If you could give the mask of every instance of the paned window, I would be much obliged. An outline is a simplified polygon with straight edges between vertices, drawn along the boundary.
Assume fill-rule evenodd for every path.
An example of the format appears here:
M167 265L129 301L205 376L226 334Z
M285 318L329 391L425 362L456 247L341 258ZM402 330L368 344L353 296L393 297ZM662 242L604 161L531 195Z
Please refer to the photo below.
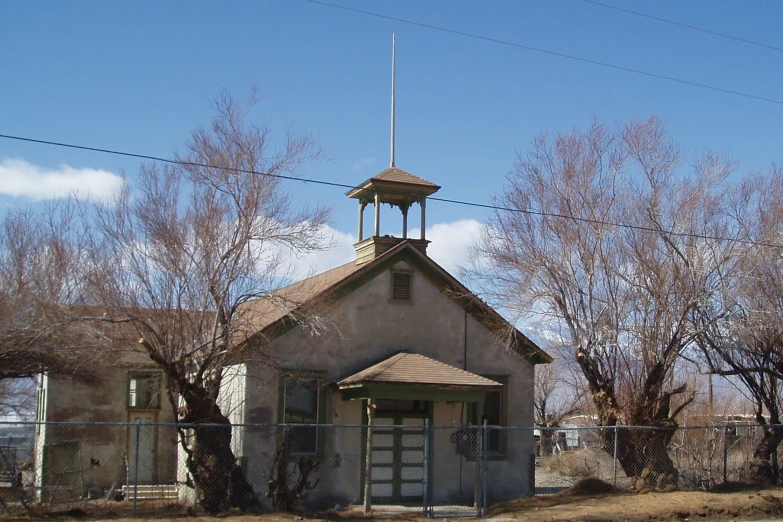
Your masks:
M128 409L160 409L161 401L161 395L160 391L161 385L160 375L156 373L130 373L128 381Z
M283 378L283 422L295 425L287 428L287 453L294 455L307 455L319 453L319 431L318 427L322 406L322 382L320 377L288 375ZM304 424L308 426L294 426L297 424Z
M506 452L506 430L491 427L506 427L507 417L508 377L504 376L485 376L491 379L503 383L503 388L499 390L487 392L484 399L483 408L483 414L481 420L477 416L477 412L473 408L471 422L475 425L483 425L485 420L489 427L487 435L487 450L491 453L501 454Z

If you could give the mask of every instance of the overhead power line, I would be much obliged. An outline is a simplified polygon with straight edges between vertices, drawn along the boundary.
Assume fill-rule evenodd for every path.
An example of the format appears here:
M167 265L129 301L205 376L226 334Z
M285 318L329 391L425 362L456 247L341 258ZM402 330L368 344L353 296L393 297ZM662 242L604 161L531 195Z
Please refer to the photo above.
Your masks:
M644 76L691 86L779 105L783 105L783 100L775 99L714 86L632 68L621 66L587 58L581 57L521 44L495 38L402 18L330 3L319 0L303 0L310 3L360 14L393 21L443 32L494 43L504 45L553 56Z
M361 185L352 185L300 177L262 172L246 169L220 166L197 162L192 162L131 152L80 145L5 134L0 134L0 139L6 139L87 151L134 158L192 167L209 168L272 178L352 190L361 188ZM661 233L660 229L624 223L605 221L561 214L534 210L513 208L496 205L429 196L429 200L464 206L562 219L567 219L579 222L656 233ZM718 241L731 241L749 245L783 249L783 245L717 236L671 231L666 229L667 234L678 237L686 237ZM388 194L409 195L406 193L384 190Z
M638 12L623 8L591 0L580 0L583 2L637 16L684 28L748 44L773 50L783 52L783 48L743 38L679 22Z

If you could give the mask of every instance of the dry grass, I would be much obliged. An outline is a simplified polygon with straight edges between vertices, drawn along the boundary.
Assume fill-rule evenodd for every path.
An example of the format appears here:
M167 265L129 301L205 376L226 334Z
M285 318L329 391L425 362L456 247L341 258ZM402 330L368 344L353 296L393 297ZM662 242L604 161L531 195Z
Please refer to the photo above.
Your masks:
M555 476L570 477L595 477L607 480L613 478L614 466L612 457L600 448L587 447L552 455L541 457L538 473ZM622 470L618 465L618 473L622 475Z

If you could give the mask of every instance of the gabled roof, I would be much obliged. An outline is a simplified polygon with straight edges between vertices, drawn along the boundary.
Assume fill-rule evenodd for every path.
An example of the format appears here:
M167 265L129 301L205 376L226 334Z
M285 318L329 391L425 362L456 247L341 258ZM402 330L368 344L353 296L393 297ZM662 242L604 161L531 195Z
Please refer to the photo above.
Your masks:
M252 301L244 305L243 311L248 314L248 327L255 329L261 339L272 340L298 324L298 318L313 314L333 300L344 296L402 260L416 268L435 286L489 330L508 342L510 347L533 364L552 362L551 357L438 264L417 249L411 242L406 240L370 261L360 265L351 262L281 289L269 297Z
M401 352L367 368L336 383L340 389L355 385L374 383L405 384L420 384L451 387L450 386L490 389L499 388L502 384L484 377L415 353Z

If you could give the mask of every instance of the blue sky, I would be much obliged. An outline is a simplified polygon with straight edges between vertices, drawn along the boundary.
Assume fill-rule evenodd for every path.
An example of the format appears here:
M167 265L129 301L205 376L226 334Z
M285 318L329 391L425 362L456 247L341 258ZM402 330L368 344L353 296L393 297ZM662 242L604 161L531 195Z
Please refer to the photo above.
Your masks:
M397 165L443 186L438 196L484 203L501 190L517 150L525 150L536 133L586 127L594 116L611 123L658 114L687 150L715 149L739 159L744 170L783 160L780 123L783 106L683 85L296 0L267 0L240 2L0 2L0 133L164 156L185 142L190 131L210 118L208 99L224 88L241 97L255 84L265 96L256 115L278 129L290 125L314 135L328 159L304 168L302 175L342 183L357 183L388 166L391 32L397 34ZM783 99L783 53L640 18L576 0L392 1L332 0L338 4L765 97ZM0 139L0 205L30 205L35 188L9 189L10 180L41 184L39 174L48 169L51 175L99 171L73 180L89 184L123 170L131 180L139 165L135 160ZM783 48L779 27L783 5L772 0L751 2L693 0L656 2L604 0L611 4ZM487 213L479 209L433 202L428 207L428 223L436 227L432 255L450 269L461 260L463 244ZM336 263L350 255L349 241L356 228L356 208L339 189L289 184L298 199L332 204L343 249L311 262ZM386 218L399 223L386 207Z

